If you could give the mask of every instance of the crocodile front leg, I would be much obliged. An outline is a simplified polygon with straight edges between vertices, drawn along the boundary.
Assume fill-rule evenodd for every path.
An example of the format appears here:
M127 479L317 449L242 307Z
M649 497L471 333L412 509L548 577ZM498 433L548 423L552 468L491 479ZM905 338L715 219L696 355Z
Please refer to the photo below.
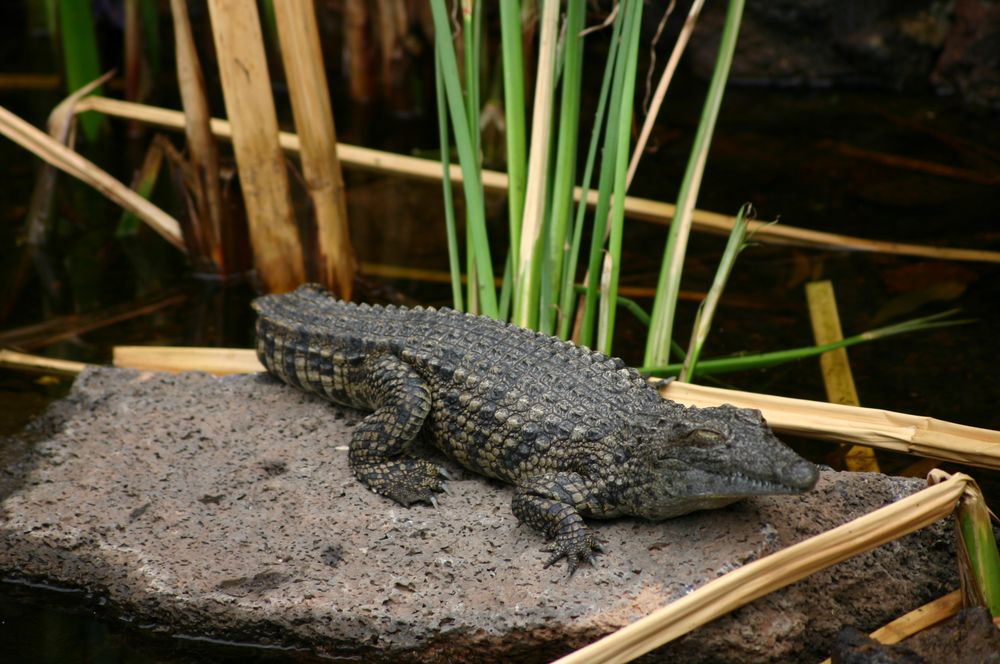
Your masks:
M407 506L415 502L434 502L433 493L442 490L440 478L441 470L435 465L425 460L402 456L423 425L431 406L429 390L422 378L406 363L392 355L381 355L367 358L358 369L362 373L360 399L375 411L361 421L352 434L349 456L350 465L356 477L374 491Z
M565 556L571 575L581 562L593 563L594 552L602 551L601 546L585 524L578 510L583 508L592 490L590 483L577 473L550 473L533 477L519 486L512 501L512 510L518 519L555 541L549 550L552 554L545 564L546 568Z

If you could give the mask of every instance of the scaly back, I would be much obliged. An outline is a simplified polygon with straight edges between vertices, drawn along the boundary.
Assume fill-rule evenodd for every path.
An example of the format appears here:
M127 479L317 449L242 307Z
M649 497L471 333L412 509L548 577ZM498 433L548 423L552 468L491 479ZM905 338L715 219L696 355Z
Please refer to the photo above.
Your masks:
M483 317L460 313L449 309L384 307L345 303L334 298L318 286L306 285L289 294L263 296L252 304L258 315L258 353L267 368L295 386L310 388L295 379L294 362L308 362L305 358L311 350L324 349L341 355L345 361L359 362L375 353L392 353L414 367L434 389L442 390L461 382L462 391L501 403L526 398L532 405L554 415L570 416L583 426L616 426L636 414L659 409L664 403L638 372L625 366L623 362L562 340ZM275 358L274 344L280 338L282 358Z

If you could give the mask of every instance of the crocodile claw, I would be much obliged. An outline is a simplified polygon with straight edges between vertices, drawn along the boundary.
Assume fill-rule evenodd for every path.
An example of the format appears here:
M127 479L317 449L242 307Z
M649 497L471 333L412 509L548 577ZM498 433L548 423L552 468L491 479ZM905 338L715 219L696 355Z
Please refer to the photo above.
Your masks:
M580 530L568 533L561 533L557 535L552 546L543 549L543 551L553 553L544 564L546 568L551 566L564 557L567 561L569 576L573 575L581 563L595 564L595 553L603 553L604 549L596 538L589 532L585 530Z

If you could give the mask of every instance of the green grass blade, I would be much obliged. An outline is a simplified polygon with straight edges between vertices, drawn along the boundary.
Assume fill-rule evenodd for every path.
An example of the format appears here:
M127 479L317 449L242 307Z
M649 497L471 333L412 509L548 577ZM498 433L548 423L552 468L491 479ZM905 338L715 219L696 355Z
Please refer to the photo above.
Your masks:
M692 213L696 202L714 129L737 40L745 0L730 0L715 66L693 147L678 196L676 214L671 224L652 313L653 320L644 358L644 364L650 366L658 365L668 361L675 309Z
M627 175L629 159L629 137L631 132L638 49L643 3L629 3L626 9L627 16L622 48L626 51L624 75L621 94L617 99L620 104L617 123L612 125L618 133L614 166L614 183L608 252L605 259L609 262L606 290L603 294L602 316L599 322L597 349L610 356L617 308L616 302L621 260L624 219L624 204L627 187Z
M472 139L474 152L477 157L477 171L481 166L480 111L481 107L480 76L481 30L482 3L474 0L461 0L462 10L463 30L462 28L464 62L466 111L470 135Z
M474 150L464 106L456 57L451 39L450 26L444 0L430 0L435 28L435 43L440 52L445 93L463 177L463 188L467 211L467 233L473 238L470 242L475 259L475 276L470 273L469 280L475 279L480 311L485 315L496 318L498 312L495 285L486 229L483 190L477 166L478 157Z
M615 176L615 170L620 118L622 109L620 101L624 92L625 77L627 68L627 52L626 41L636 3L626 3L615 20L623 22L622 33L615 46L617 53L611 91L611 103L608 110L607 130L604 141L598 187L588 264L587 292L585 297L580 334L580 344L592 347L598 310L599 284L604 254L605 240Z
M960 536L960 544L964 551L962 559L967 561L976 587L975 595L981 596L993 617L1000 616L1000 558L990 516L990 511L978 486L973 484L965 493L959 501L955 515ZM967 582L963 573L963 586Z
M582 196L577 205L568 260L564 262L562 273L562 283L558 316L558 335L565 340L570 337L574 320L577 297L574 287L577 272L585 218L587 210L586 196ZM612 81L616 65L622 24L622 20L614 20L612 33L594 120L581 186L585 192L590 188L596 157L597 149L601 142L602 130L605 124L605 114Z
M712 285L698 309L690 342L683 367L677 379L683 382L689 382L694 379L697 363L712 325L713 318L722 294L738 255L746 246L748 221L753 218L753 208L748 202L740 208L715 275Z
M481 181L481 167L482 157L480 127L479 61L480 45L477 17L481 3L477 3L472 0L461 0L462 16L462 32L465 82L464 87L464 102L469 134L472 142L472 150L474 157L474 167L477 181ZM466 240L467 272L469 276L468 289L468 299L470 311L476 312L480 310L477 292L478 283L475 278L477 274L475 248L475 236L471 233L467 233ZM467 213L467 228L471 222Z
M440 51L435 48L435 64L436 98L441 159L443 170L442 186L445 217L450 279L452 292L453 306L457 311L464 311L461 277L461 259L459 253L453 194L450 175L450 147L447 110L442 74Z
M910 332L923 331L975 322L971 320L939 320L954 314L958 310L951 310L930 316L914 319L864 332L830 343L751 355L737 355L701 361L698 366L699 375L719 374L754 369L759 369L816 356L828 351ZM677 374L683 366L681 363L665 364L659 365L645 365L639 370L646 374L664 375Z
M518 254L523 214L527 165L523 47L520 17L521 3L517 0L506 0L499 4L501 27L501 40L504 93L504 111L506 130L508 188L508 220L509 224L510 260L513 264L518 264ZM503 287L507 287L507 277Z
M554 93L555 64L559 30L559 3L549 2L542 5L538 58L532 114L532 123L522 231L518 262L513 267L515 274L512 322L522 327L536 328L538 323L541 259L544 254L547 203L549 182L552 112Z
M68 92L73 92L101 76L96 36L90 2L78 0L59 0L59 23ZM89 142L97 141L103 117L94 112L86 112L79 116L84 135ZM103 94L100 87L94 93L99 95Z
M559 125L550 209L550 221L547 259L543 264L542 282L544 286L540 296L540 330L547 334L554 334L556 325L556 304L559 300L563 276L563 263L567 250L567 234L573 209L573 192L576 172L583 62L583 39L580 34L584 27L585 11L584 3L570 2L567 8L565 27L565 44L563 49L562 84L559 114Z
M598 197L594 212L590 250L588 261L586 292L583 301L583 309L579 343L586 346L593 346L593 341L599 291L599 277L604 254L604 237L607 224L614 165L612 159L604 158L601 164L598 186ZM606 134L603 151L604 155L610 155L614 153L618 133L612 130L616 125L618 107L612 107L607 118L609 130ZM617 86L613 86L612 93L614 97Z
M512 297L513 286L512 273L512 254L509 250L505 262L503 276L501 283L501 289L499 299L499 305L498 319L504 321L509 320Z

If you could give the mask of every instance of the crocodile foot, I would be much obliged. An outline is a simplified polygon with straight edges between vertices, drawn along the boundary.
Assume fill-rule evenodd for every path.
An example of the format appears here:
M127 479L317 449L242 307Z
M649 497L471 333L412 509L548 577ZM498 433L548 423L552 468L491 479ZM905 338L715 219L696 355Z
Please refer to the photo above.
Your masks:
M353 468L355 475L376 493L387 497L404 506L422 502L436 506L435 493L445 491L442 482L443 472L438 466L422 459L395 459L387 461L360 465Z
M588 530L582 528L557 534L553 545L542 550L552 553L543 567L549 567L561 559L566 558L570 577L575 572L580 563L588 563L593 565L595 553L603 553L604 550L597 538Z

